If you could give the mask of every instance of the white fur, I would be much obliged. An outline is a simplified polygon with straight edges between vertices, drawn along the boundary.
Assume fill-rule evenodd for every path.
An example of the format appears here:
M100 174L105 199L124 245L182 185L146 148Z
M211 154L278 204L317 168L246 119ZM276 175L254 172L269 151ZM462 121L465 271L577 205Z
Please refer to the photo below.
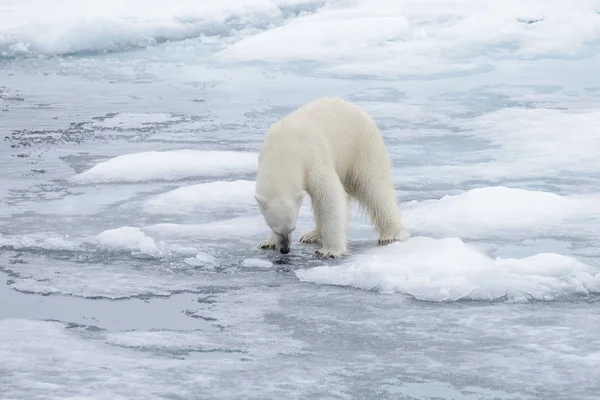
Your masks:
M362 207L368 211L375 229L379 234L378 244L384 245L397 240L403 241L410 236L403 226L392 180L390 160L381 134L368 114L355 105L338 98L323 98L307 104L291 113L270 127L260 151L256 190L256 198L266 222L272 231L271 236L260 244L261 248L280 248L279 243L290 239L291 232L295 229L298 212L302 202L302 194L305 190L311 197L316 228L299 238L302 243L322 243L322 248L316 252L321 257L337 257L347 254L347 226L349 215L349 197L357 200Z

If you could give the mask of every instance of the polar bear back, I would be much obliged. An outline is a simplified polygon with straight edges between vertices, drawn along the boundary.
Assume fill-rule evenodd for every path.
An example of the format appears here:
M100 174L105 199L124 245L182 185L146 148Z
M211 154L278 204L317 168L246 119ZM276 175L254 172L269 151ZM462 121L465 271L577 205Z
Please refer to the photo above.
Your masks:
M341 98L323 98L304 105L286 116L271 127L266 135L260 155L260 164L276 163L281 174L293 173L291 171L321 170L326 166L333 166L342 181L351 175L362 174L361 169L370 169L386 174L390 169L390 162L382 136L371 117L359 107ZM274 172L273 168L265 169ZM295 179L288 175L288 179Z

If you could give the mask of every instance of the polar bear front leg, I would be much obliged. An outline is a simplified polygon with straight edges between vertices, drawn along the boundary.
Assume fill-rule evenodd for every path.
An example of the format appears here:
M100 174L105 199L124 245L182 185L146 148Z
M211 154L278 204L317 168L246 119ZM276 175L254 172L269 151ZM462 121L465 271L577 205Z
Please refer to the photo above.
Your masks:
M275 235L272 231L270 235L270 236L259 244L259 248L262 249L267 249L272 250L276 248L276 239Z
M322 242L321 235L321 234L319 230L315 228L315 229L304 234L299 238L299 242L307 244L318 243Z
M321 176L313 181L310 189L311 197L313 201L318 220L320 223L320 229L322 244L322 248L316 251L317 256L321 258L337 258L347 254L347 222L348 218L347 209L347 200L345 191L335 171L330 171L325 177Z
M317 243L322 243L321 229L321 225L320 216L315 205L313 200L312 208L315 225L315 229L311 231L306 233L299 238L299 242L308 244Z

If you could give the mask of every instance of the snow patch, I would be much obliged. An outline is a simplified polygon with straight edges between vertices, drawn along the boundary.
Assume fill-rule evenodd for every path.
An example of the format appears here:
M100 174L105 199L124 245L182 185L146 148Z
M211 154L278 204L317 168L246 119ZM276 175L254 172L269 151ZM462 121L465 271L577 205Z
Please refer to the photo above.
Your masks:
M154 181L161 180L167 181L202 176L208 176L213 177L231 174L249 173L255 171L257 167L257 154L248 152L220 151L177 150L171 151L152 151L122 155L100 163L88 170L72 178L73 182L81 184L120 182Z
M403 293L424 301L490 300L505 298L510 301L521 301L533 299L547 301L571 295L587 295L598 290L599 271L570 257L552 253L542 253L521 259L511 258L491 258L457 238L434 239L423 237L414 237L405 242L398 242L371 250L353 257L339 266L322 266L295 272L299 280L321 284L350 286L366 290L374 290L384 293Z
M600 195L578 196L562 196L549 192L533 191L499 186L478 188L456 195L448 195L441 198L403 204L403 217L408 228L437 235L454 235L464 237L482 237L504 233L510 236L523 231L530 237L540 233L550 232L555 235L571 233L565 227L561 228L561 224L578 222L587 223L595 219L600 223Z
M188 256L197 252L195 248L187 246L183 246L173 243L157 242L152 238L148 236L139 228L135 227L124 226L119 228L104 231L96 236L96 243L103 248L117 250L127 250L135 253L138 252L142 254L155 257Z
M179 188L159 195L147 200L144 204L143 208L145 212L157 214L185 214L193 212L202 211L214 212L216 210L225 208L242 209L249 209L254 207L256 202L254 198L255 182L243 180L230 181L219 181L188 186Z

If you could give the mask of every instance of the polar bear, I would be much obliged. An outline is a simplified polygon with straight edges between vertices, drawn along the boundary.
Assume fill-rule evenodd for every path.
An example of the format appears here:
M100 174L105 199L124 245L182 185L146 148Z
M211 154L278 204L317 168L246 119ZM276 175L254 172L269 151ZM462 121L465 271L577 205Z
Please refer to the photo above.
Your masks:
M350 214L349 201L353 197L370 215L371 221L379 235L378 244L385 245L394 241L403 241L410 236L402 223L392 179L390 160L381 134L371 117L359 107L340 98L335 97L318 99L295 110L271 126L260 149L255 198L265 221L271 230L269 238L261 242L259 247L263 249L277 249L284 254L289 253L291 240L305 192L310 195L315 223L315 229L301 236L299 241L303 243L321 243L322 247L315 253L321 258L336 258L347 254L347 225Z

